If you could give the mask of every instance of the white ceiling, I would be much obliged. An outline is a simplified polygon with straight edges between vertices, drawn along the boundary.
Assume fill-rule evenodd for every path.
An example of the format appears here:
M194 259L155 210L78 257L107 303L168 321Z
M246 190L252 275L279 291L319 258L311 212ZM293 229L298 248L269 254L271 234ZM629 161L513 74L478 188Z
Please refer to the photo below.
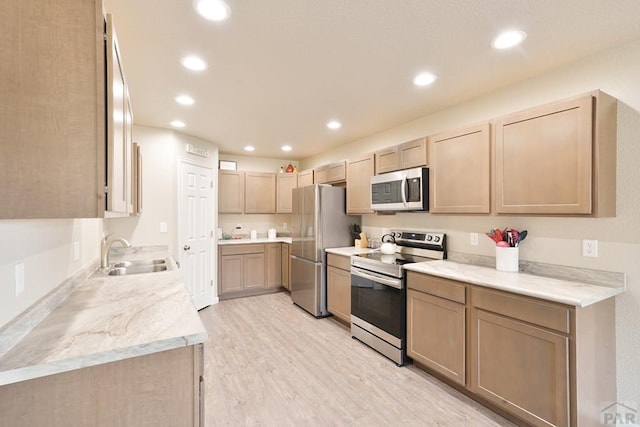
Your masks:
M411 120L640 37L640 0L228 0L232 17L224 22L208 22L195 13L190 0L106 0L106 10L113 15L130 90L135 124L169 128L171 120L180 119L187 125L180 131L215 143L222 153L248 154L241 149L248 144L256 146L253 156L284 159L301 159ZM489 44L498 33L509 28L523 29L529 36L521 46L507 51L494 51ZM204 72L187 71L178 62L186 54L199 54L209 65ZM411 83L415 73L428 70L439 77L431 87L417 88ZM195 104L187 107L176 104L174 98L183 92L195 97ZM327 120L339 119L344 126L335 132L325 127ZM294 147L288 155L279 149L284 143Z

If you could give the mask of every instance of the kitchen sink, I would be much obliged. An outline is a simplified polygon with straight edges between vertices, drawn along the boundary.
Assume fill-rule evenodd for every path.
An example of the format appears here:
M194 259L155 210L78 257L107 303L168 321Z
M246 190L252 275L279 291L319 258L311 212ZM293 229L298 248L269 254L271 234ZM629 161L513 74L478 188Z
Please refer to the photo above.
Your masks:
M119 266L117 264L108 271L108 275L113 276L127 275L147 273L166 271L168 266L165 264L133 264L129 266ZM118 263L121 264L126 264L124 263Z
M166 264L168 260L164 259L154 259L152 260L136 260L119 262L114 264L112 268L117 268L126 267L124 268L143 266L152 266Z

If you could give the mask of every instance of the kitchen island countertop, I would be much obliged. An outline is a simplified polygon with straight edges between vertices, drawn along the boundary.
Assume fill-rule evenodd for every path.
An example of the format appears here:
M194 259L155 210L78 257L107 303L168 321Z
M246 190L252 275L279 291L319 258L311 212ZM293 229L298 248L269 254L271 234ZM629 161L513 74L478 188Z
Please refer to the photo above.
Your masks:
M108 276L98 271L71 291L69 296L0 359L0 386L54 374L201 343L208 339L206 331L191 300L174 260L170 259L173 268L162 272L121 276ZM133 247L117 252L129 260L168 258L166 251ZM112 261L118 261L117 257L112 253Z
M427 262L408 264L403 267L407 270L417 272L510 292L579 307L585 307L615 296L624 292L624 286L613 287L597 285L581 282L557 279L518 272L503 272L495 269L443 260L437 260Z

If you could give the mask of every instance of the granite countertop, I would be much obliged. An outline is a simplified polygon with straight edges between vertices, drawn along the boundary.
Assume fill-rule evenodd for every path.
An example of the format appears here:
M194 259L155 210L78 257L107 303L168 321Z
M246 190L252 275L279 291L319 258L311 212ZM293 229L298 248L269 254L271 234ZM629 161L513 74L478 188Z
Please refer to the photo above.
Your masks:
M624 292L624 286L609 287L574 281L556 279L518 272L503 272L490 268L447 261L438 260L405 265L404 269L492 288L580 307L584 307L615 296Z
M124 276L108 276L98 271L72 290L69 296L4 355L0 359L0 386L39 377L201 343L209 338L189 295L174 260L170 259L170 269L162 272ZM134 248L113 252L111 261L145 259L168 258L168 253L154 248Z
M348 247L330 248L325 249L325 252L350 257L350 256L365 253L369 253L377 250L378 249L364 248L359 248L352 246Z
M236 239L218 239L218 245L248 244L253 244L276 243L292 243L291 237L277 237L272 239L266 238L248 239L250 238Z

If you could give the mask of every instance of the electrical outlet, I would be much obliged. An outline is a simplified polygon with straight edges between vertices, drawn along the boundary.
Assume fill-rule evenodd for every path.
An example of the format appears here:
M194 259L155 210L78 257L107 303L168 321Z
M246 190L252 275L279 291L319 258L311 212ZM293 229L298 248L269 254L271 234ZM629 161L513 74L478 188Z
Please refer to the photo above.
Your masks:
M478 244L478 233L470 233L470 245L475 246L479 245Z
M286 222L284 222L282 228L284 229L282 230L287 230L288 228L288 223Z
M15 265L15 296L18 296L23 293L25 289L24 278L24 263L19 263Z
M586 257L598 257L598 241L596 240L583 240L582 243L582 255Z
M80 243L79 241L75 241L73 244L73 259L74 261L78 261L80 257Z

